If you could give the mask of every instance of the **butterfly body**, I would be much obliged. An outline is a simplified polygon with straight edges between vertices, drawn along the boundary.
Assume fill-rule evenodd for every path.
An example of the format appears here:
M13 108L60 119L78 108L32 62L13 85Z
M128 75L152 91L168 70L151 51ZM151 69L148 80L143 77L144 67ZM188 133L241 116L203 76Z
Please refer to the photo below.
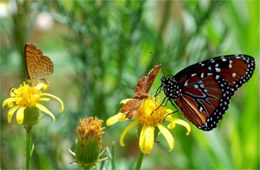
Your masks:
M216 127L218 122L222 117L227 108L231 98L237 89L242 86L245 82L249 80L253 73L255 66L255 60L250 56L241 54L239 55L228 55L207 60L190 66L184 69L172 77L164 77L161 79L162 85L165 95L168 100L173 101L178 105L184 117L190 121L200 129L207 131L211 130Z
M161 79L163 86L164 92L167 97L169 101L175 100L181 96L182 89L181 88L177 81L176 81L174 77L170 78L166 77L164 77Z

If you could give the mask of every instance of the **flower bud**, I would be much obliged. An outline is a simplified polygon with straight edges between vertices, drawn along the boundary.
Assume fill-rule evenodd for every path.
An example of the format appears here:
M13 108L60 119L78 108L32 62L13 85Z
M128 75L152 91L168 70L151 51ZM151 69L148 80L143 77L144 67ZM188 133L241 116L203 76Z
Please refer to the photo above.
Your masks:
M101 145L101 141L103 132L102 123L103 121L97 118L89 117L91 118L86 118L80 121L77 131L78 133L76 149L76 162L81 166L85 168L89 168L94 166L97 164L99 156L100 151L102 146Z

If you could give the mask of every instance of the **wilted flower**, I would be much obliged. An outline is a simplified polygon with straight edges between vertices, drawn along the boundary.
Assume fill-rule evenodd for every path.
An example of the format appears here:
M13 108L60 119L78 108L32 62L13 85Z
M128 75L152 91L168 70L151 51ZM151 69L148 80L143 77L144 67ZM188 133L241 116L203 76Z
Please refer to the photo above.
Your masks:
M102 138L103 130L102 126L103 120L101 120L97 118L90 117L84 119L80 121L77 131L78 133L76 149L76 153L75 154L76 158L76 162L81 166L85 168L89 168L94 166L97 164L101 148L102 148Z

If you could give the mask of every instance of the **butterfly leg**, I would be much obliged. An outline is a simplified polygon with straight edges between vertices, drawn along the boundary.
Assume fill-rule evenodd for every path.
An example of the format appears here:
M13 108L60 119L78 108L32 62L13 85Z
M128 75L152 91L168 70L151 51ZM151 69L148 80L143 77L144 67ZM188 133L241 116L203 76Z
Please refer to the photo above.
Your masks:
M174 111L170 113L167 114L164 118L163 122L164 122L166 118L170 115L175 113L179 111L177 110L175 111Z
M156 109L152 111L151 115L162 106L163 106L166 101L166 105L168 101L169 100L165 100L168 98L165 97L161 103Z
M157 97L159 93L160 93L162 88L162 83L160 86L156 91L155 95L153 96Z
M165 105L164 103L164 107L166 107L169 100L166 100Z
M178 109L174 103L173 104L172 100L170 100L171 104L173 105L176 110L178 110Z

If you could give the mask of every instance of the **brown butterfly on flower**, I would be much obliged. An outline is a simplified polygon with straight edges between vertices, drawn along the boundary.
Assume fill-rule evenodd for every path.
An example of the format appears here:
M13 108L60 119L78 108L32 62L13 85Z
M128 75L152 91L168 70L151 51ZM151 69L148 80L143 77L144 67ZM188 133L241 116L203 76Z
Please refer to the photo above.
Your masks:
M135 114L141 104L144 99L148 98L148 94L147 94L151 87L153 83L155 78L160 70L160 65L156 65L148 74L148 76L146 76L139 80L135 90L135 96L125 103L123 107L122 107L120 111L121 113L125 113L127 118L131 119Z
M44 56L43 52L34 45L32 44L25 44L24 52L26 65L27 77L27 82L32 82L33 84L36 82L40 81L46 84L48 84L47 80L45 80L45 77L53 73L54 70L53 65L53 64L50 58L46 56Z

